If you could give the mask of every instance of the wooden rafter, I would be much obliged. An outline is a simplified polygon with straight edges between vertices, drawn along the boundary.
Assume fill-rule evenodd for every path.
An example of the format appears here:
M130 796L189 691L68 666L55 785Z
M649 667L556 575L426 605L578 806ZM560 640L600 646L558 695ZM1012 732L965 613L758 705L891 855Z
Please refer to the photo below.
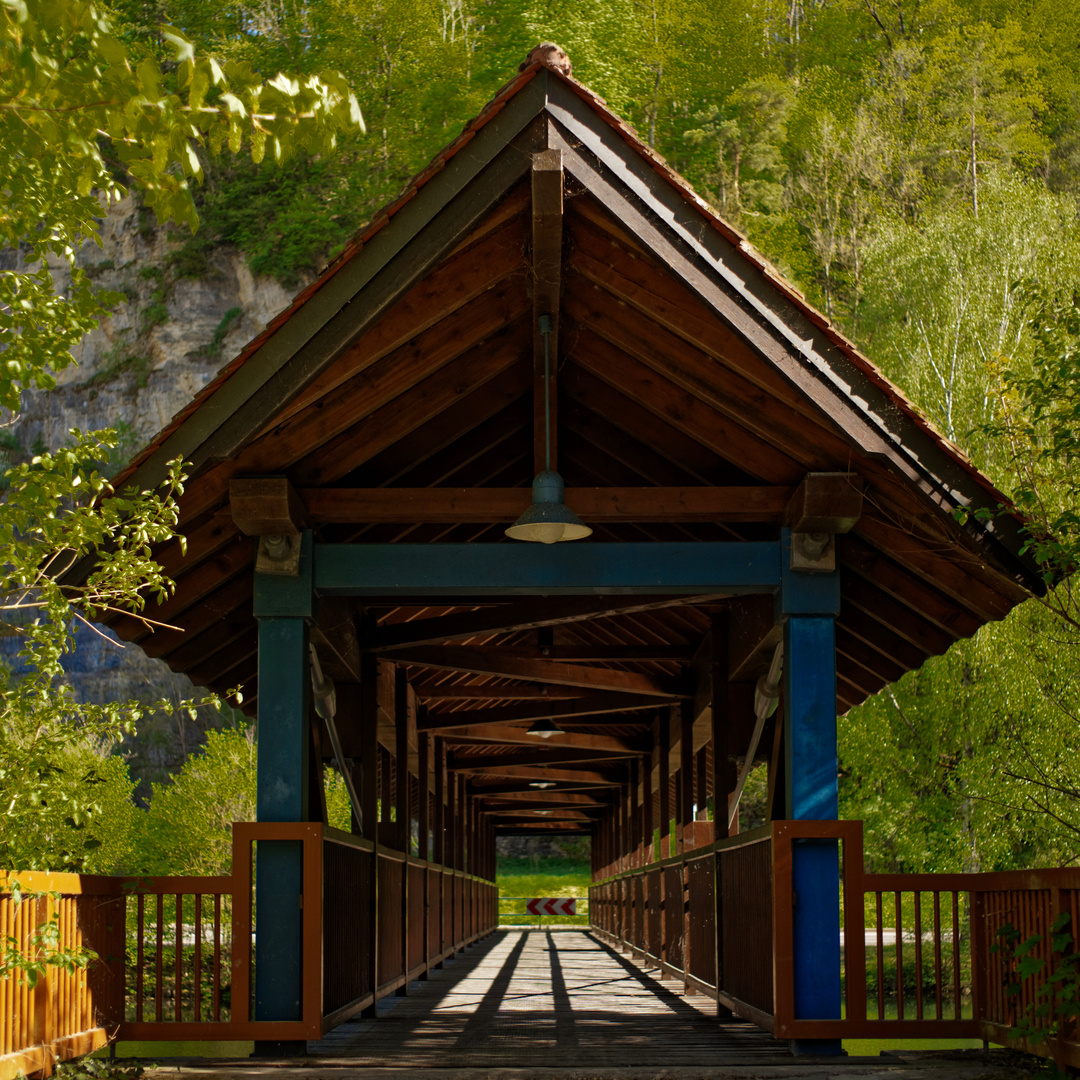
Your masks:
M533 155L531 177L532 203L533 379L533 474L545 469L547 440L550 439L551 468L557 469L557 381L558 335L562 264L563 224L563 173L561 151L546 149ZM546 343L539 327L540 316L551 318L552 330ZM545 388L545 345L549 354L547 384ZM528 505L527 501L510 520L514 520Z
M619 714L617 723L646 723L652 720L650 714L665 703L652 696L615 693L599 694L593 693L581 698L555 703L527 704L447 712L431 712L418 724L421 731L448 732L467 728L479 724L505 724L545 718L550 718L562 724L578 721L589 724L603 723L608 714Z
M666 699L674 699L687 696L683 687L673 680L656 678L641 673L607 668L597 668L515 656L503 656L497 648L466 646L421 646L396 651L393 658L398 663L479 675L491 675L601 691L628 693Z
M444 618L423 619L380 627L371 632L363 642L364 647L373 651L387 651L418 645L504 632L513 632L574 623L641 611L657 610L726 599L718 595L690 597L536 597L477 612L470 612Z
M504 761L496 761L489 765L472 767L469 771L473 782L490 778L512 778L550 782L594 785L604 787L617 787L626 781L626 771L621 762L617 762L603 768L576 768L509 764Z
M530 504L529 488L428 488L303 488L298 492L312 523L389 523L418 524L432 522L461 523L512 523ZM739 486L727 487L630 487L590 488L577 486L567 491L567 504L581 519L595 522L780 522L793 489L786 487Z
M509 725L478 725L455 731L453 737L454 745L475 744L504 745L516 745L607 750L632 754L636 753L645 754L651 750L651 740L644 738L629 738L620 736L562 732L543 740L537 736L528 734L526 728Z
M498 765L503 767L519 765L533 766L562 765L573 763L587 763L593 765L601 765L607 762L635 756L631 753L552 747L541 750L517 752L498 756ZM493 759L488 755L454 751L448 758L448 766L457 772L468 772L478 768L482 769L493 764Z

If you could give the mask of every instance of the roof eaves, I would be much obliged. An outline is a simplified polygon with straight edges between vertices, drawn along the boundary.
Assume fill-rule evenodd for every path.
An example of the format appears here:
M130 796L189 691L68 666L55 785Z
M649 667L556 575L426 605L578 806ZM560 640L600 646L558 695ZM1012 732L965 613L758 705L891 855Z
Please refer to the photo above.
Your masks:
M466 124L461 134L438 153L429 165L414 176L392 202L377 212L372 219L319 274L316 278L295 296L289 306L272 319L259 334L245 345L237 355L220 369L215 377L193 397L149 443L140 450L114 480L114 486L120 488L212 397L317 293L361 252L365 246L457 154L470 142L483 127L502 111L509 99L518 93L544 65L534 62L504 85L478 115Z
M802 292L793 286L754 246L745 235L725 221L653 148L643 141L634 128L611 112L604 100L572 77L552 68L552 72L631 147L651 164L653 171L692 205L708 225L736 247L742 256L760 273L850 361L913 424L935 443L998 505L1008 504L1008 498L977 469L966 453L941 432L926 415L861 352L857 347L828 317L813 306ZM820 367L820 358L800 350L809 361ZM934 478L944 484L940 477Z

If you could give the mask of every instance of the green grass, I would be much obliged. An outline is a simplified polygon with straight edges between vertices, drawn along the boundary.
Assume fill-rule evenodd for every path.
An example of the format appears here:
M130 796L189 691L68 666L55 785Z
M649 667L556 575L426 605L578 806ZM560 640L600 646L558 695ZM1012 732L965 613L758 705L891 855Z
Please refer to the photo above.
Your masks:
M534 898L549 897L559 898L572 897L579 898L579 911L587 910L582 898L587 898L592 869L587 862L574 862L555 858L539 859L529 857L499 858L497 869L497 880L500 898L500 922L510 925L528 925L531 920L535 924L534 917L510 918L511 914L524 914L525 899L505 900L502 897ZM544 917L542 926L586 926L589 920L585 913L572 917Z
M248 1058L253 1053L254 1045L251 1041L181 1041L167 1042L163 1041L145 1042L121 1041L116 1044L116 1057L126 1059L136 1058L154 1061L165 1058ZM108 1058L109 1048L105 1047L92 1054L96 1058Z

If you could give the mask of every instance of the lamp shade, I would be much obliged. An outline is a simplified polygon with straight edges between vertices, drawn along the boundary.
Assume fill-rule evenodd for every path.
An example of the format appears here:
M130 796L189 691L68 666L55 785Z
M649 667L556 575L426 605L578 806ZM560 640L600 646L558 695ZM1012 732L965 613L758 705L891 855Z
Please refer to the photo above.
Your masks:
M549 718L536 720L525 733L543 738L549 738L553 735L562 733L562 730Z
M533 500L530 506L513 525L506 529L506 535L514 539L548 544L584 538L591 535L592 529L584 524L565 504L565 490L564 481L558 473L552 470L543 470L535 476L532 489Z

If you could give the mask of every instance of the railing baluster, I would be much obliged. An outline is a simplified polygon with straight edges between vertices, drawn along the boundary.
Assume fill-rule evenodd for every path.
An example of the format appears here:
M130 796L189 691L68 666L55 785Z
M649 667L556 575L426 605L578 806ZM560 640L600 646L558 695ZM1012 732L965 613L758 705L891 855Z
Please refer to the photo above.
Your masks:
M881 891L876 891L876 960L877 972L876 987L878 1003L878 1019L882 1021L885 1017L884 959L883 908L883 895Z
M217 892L214 896L213 975L213 1021L221 1021L221 1000L220 961L222 945L221 926L221 894Z
M183 894L177 893L175 899L175 923L174 938L175 946L174 995L174 1021L182 1021L182 987L183 965Z
M163 1021L163 963L164 941L164 895L158 892L157 897L156 914L157 918L156 929L156 955L155 1012L155 1020L159 1022Z
M194 899L194 929L195 933L194 950L194 983L193 1018L196 1022L201 1020L202 982L202 894L195 894Z
M904 1019L903 956L903 946L902 891L898 888L894 891L895 925L895 953L898 1020Z
M145 959L144 952L145 930L145 895L141 891L137 896L137 932L136 1003L135 1017L137 1022L143 1022L144 968Z
M940 892L936 891L933 893L934 945L935 987L935 1018L941 1021L943 1014L943 1001L942 972Z
M915 940L914 944L915 950L916 1018L920 1020L924 1019L923 1008L922 977L922 933L921 910L921 893L917 888L913 895L914 904L913 908Z
M954 1007L954 1019L960 1019L962 1014L961 991L961 963L960 938L959 892L954 890L952 894L952 929L953 951L953 985Z

